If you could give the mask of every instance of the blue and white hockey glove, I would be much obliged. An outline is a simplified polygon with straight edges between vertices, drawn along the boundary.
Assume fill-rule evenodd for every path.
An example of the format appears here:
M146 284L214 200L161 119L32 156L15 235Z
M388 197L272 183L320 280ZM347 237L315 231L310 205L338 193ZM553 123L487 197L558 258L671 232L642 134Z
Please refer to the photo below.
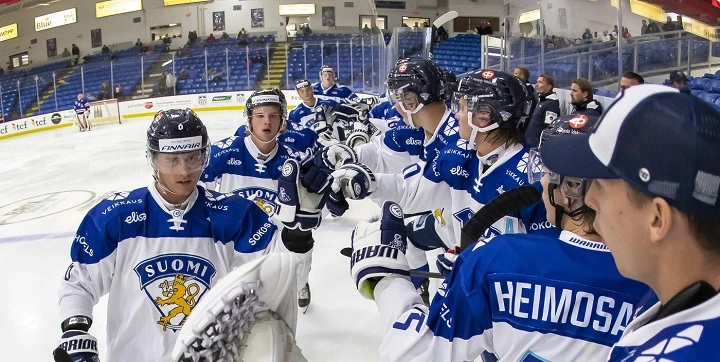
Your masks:
M396 202L386 201L382 207L381 219L372 223L362 222L357 225L351 237L351 275L359 292L363 297L374 300L374 289L378 281L385 277L400 277L409 279L409 268L405 253L407 249L406 232L406 227L404 223L402 210Z
M376 182L374 174L371 170L361 163L349 163L341 166L331 174L332 180L332 191L337 192L342 192L345 197L355 200L363 199L376 190Z
M326 202L326 206L329 212L334 216L338 217L343 215L345 211L349 210L349 205L344 196L341 192L337 192L331 191Z
M361 121L357 121L352 123L346 131L345 144L353 148L365 143L368 143L372 135L369 128L367 123Z
M455 262L457 258L457 253L456 255L455 249L450 249L445 253L437 255L436 265L440 273L446 278L449 276Z
M82 330L68 330L64 332L60 341L60 345L53 351L54 362L99 362L97 346L97 340L93 336Z
M278 208L274 217L281 222L289 229L298 229L304 231L312 230L319 226L322 218L321 211L325 204L327 193L330 189L330 180L326 176L323 182L320 175L315 175L319 178L313 180L316 191L312 192L301 183L301 168L299 162L293 159L289 159L284 162L281 175L278 181Z

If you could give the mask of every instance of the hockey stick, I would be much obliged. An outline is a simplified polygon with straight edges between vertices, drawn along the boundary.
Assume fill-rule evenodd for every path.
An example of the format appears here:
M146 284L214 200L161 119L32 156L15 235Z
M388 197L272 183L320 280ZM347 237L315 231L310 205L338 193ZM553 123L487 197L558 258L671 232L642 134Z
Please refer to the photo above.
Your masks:
M458 12L453 10L444 14L439 17L432 23L430 39L430 44L429 57L431 61L433 58L433 53L434 43L437 38L437 32L439 27L448 22L458 17Z
M457 251L458 254L481 238L484 232L496 222L512 212L534 204L541 200L541 194L537 189L530 185L525 185L508 191L495 198L483 207L468 220L461 230L461 241L460 246ZM426 277L445 279L440 273L409 271L411 276ZM341 250L341 254L350 257L352 253L352 248L345 248Z

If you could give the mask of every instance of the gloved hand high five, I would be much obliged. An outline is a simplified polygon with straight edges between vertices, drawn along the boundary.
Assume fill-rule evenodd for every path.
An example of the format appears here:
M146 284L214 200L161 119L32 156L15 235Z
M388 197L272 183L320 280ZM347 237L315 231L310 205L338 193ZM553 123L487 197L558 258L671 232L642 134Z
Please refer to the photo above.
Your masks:
M97 346L97 340L93 336L82 330L68 330L63 333L60 344L53 352L54 362L99 362Z
M360 163L346 163L331 174L332 178L332 190L335 192L342 192L348 198L356 200L365 198L376 190L376 185L374 173L366 166Z
M284 162L281 176L278 181L278 208L274 217L281 222L289 229L297 229L305 231L317 228L320 224L322 216L321 211L324 206L330 187L330 180L326 174L318 173L303 178L300 162L293 159L289 159ZM312 163L312 155L303 160L303 164Z
M405 253L407 249L406 230L402 210L396 202L386 201L383 205L380 220L371 223L363 222L358 224L352 234L351 274L358 290L363 297L374 300L374 289L378 281L385 277L400 277L409 279L409 268Z

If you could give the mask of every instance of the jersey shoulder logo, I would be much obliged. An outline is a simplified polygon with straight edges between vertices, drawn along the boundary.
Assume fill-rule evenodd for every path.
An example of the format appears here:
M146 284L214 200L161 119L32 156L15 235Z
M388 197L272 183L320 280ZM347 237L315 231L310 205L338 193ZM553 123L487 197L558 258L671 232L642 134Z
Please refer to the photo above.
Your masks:
M229 138L215 142L213 145L221 149L224 149L230 147L234 141L237 137L238 136L231 136Z
M454 118L450 117L443 131L443 133L447 136L452 136L458 134L459 130L459 125L457 121Z
M529 156L527 152L525 152L520 160L517 165L517 169L520 173L524 174L527 173L528 162L528 158Z
M210 287L212 278L216 275L216 268L210 261L197 255L183 254L164 254L144 260L137 264L134 269L139 278L141 288L160 314L159 318L156 323L165 331L169 330L178 331L182 326L194 307Z
M117 200L123 200L127 198L129 196L130 192L122 191L124 192L116 192L112 193L105 197L106 200L114 201Z

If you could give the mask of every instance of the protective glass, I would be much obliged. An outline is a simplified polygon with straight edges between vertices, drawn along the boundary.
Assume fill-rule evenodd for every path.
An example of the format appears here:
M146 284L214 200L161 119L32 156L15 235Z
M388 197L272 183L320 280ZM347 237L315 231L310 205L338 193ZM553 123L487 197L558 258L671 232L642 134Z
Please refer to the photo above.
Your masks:
M154 153L150 158L151 167L162 174L185 175L201 171L206 167L209 161L209 146L201 149L188 152L178 153Z

